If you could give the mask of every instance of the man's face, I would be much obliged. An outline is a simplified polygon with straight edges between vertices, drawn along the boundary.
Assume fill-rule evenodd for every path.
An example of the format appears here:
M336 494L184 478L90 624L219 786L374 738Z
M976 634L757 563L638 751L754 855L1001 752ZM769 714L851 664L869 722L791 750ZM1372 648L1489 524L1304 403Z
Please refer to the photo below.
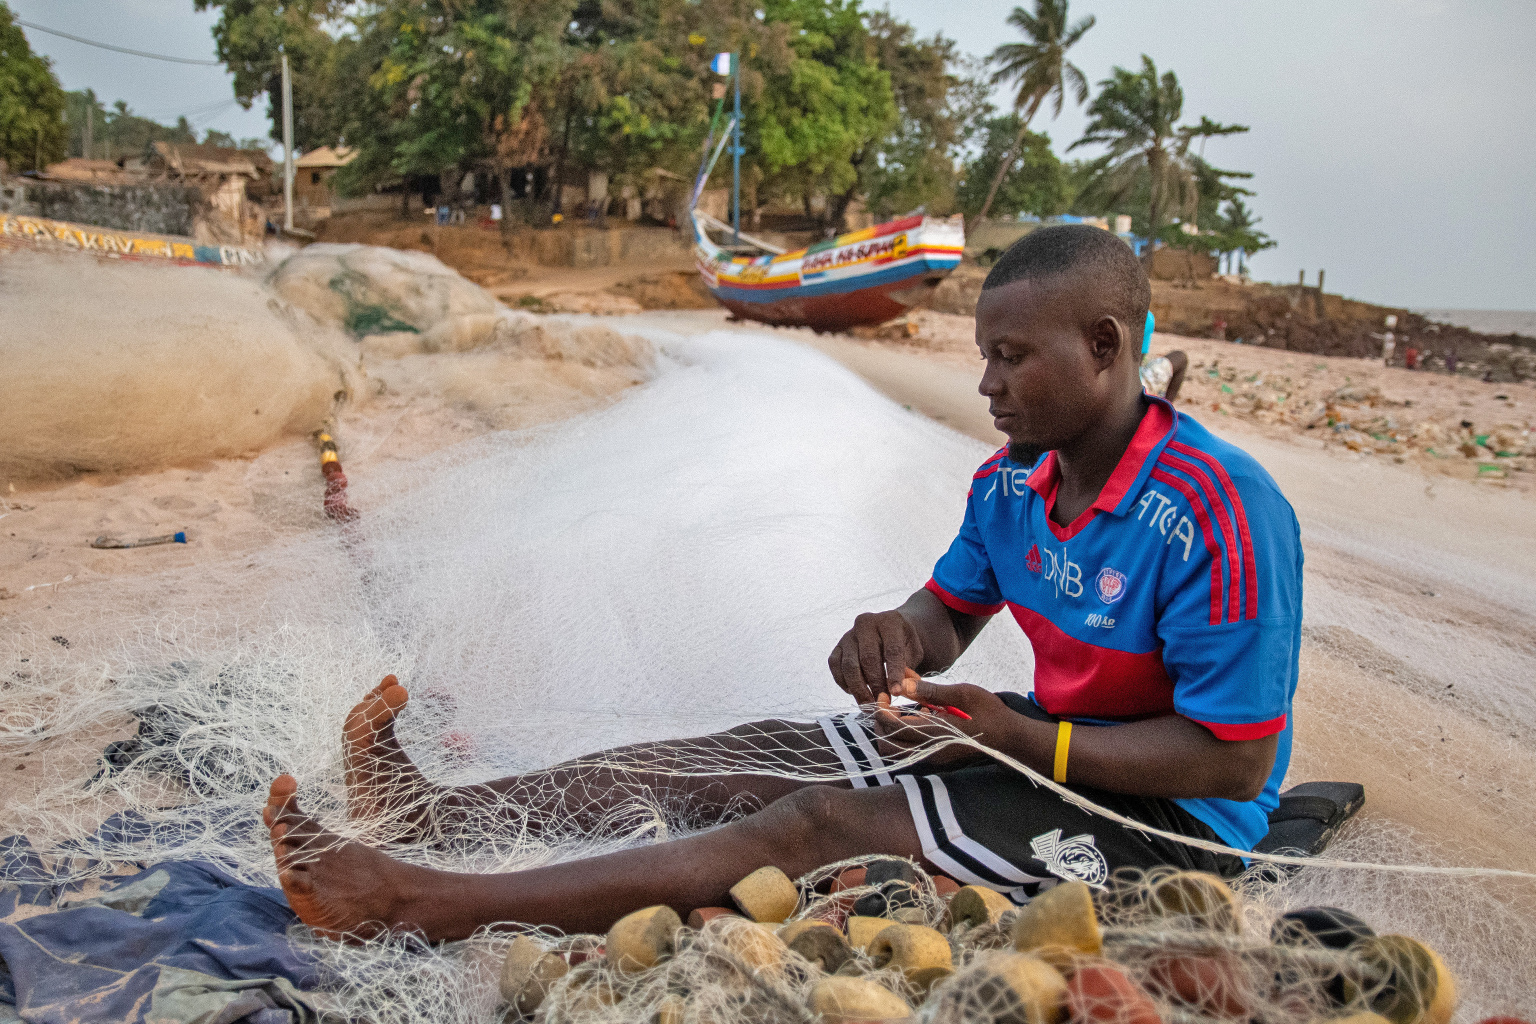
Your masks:
M1078 288L1061 279L1025 279L982 292L976 315L976 343L987 366L978 391L988 399L995 426L1009 437L1011 455L1016 461L1031 462L1045 451L1061 448L1104 415L1116 374L1107 371L1119 353L1105 354L1090 335L1104 327L1095 327Z

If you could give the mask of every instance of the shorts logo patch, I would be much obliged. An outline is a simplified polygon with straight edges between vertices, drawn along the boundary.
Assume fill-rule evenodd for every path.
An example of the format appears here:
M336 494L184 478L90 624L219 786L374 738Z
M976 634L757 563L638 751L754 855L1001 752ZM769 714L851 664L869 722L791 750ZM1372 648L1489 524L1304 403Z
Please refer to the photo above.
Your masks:
M1099 572L1096 581L1096 587L1100 599L1107 604L1113 604L1123 597L1126 589L1127 577L1122 573L1114 569L1106 567Z
M1042 572L1042 561L1038 546L1037 544L1032 546L1026 557L1025 564L1027 570L1038 574Z
M1082 834L1063 841L1061 829L1054 829L1031 840L1031 848L1036 858L1042 862L1051 873L1067 880L1079 880L1091 885L1102 885L1107 879L1108 871L1106 859L1097 848L1093 834Z

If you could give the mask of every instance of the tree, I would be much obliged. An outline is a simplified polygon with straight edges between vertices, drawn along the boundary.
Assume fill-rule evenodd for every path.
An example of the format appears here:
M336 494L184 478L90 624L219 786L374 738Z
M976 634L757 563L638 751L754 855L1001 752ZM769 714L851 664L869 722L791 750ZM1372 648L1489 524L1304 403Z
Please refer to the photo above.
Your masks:
M11 10L0 0L0 157L14 170L41 170L66 156L67 133L64 121L65 97L48 58L33 54L24 33L15 23Z
M989 61L1000 66L992 78L994 86L1010 81L1017 83L1013 111L1022 114L1014 144L998 164L990 190L977 215L978 219L986 217L1004 178L1012 168L1033 116L1045 100L1054 95L1053 118L1061 113L1067 88L1071 89L1076 103L1081 104L1087 99L1089 88L1081 70L1066 60L1065 55L1096 22L1091 14L1068 28L1068 0L1035 0L1034 14L1016 6L1007 21L1027 36L1030 42L1004 44L995 49Z
M217 56L233 75L235 96L247 110L264 93L267 97L272 140L282 141L281 88L282 54L287 53L293 89L295 146L302 151L340 142L360 96L364 72L354 66L349 74L337 74L346 51L356 47L355 34L342 31L355 25L354 4L346 0L193 0L196 11L218 9L219 17L213 28Z
M1144 231L1148 237L1157 237L1167 225L1170 210L1179 209L1187 216L1199 211L1198 178L1204 160L1189 151L1194 140L1248 131L1247 126L1219 124L1203 116L1197 125L1179 125L1183 106L1183 92L1173 71L1160 74L1151 58L1143 54L1141 71L1133 72L1117 66L1101 86L1089 109L1090 120L1083 136L1068 149L1099 143L1109 150L1087 166L1087 194L1102 206L1113 206L1144 190L1146 215ZM1243 172L1215 172L1220 176L1243 176Z
M1231 253L1239 253L1239 262L1235 272L1243 274L1246 270L1245 256L1274 247L1278 243L1256 228L1262 219L1252 216L1239 194L1231 198L1219 213L1215 236L1212 240L1212 247L1220 259Z
M755 155L769 187L800 199L809 217L814 196L826 196L826 205L818 220L824 226L836 226L860 188L862 166L873 159L876 146L897 123L898 115L889 72L880 66L857 0L764 0L765 21L786 27L790 58L781 72L767 74L764 88L753 105L751 122Z
M980 151L966 164L958 195L958 207L968 215L979 217L978 211L989 201L997 212L1010 217L1023 213L1044 217L1064 212L1071 196L1070 183L1065 169L1050 147L1050 140L1044 133L1024 132L1020 142L1019 115L1011 113L983 121L984 136ZM1010 168L1000 176L998 172L1006 158Z
M958 178L956 167L960 149L986 105L987 85L965 64L954 42L937 33L930 39L917 39L915 28L882 10L868 14L868 30L878 63L889 73L897 112L896 123L876 145L873 159L862 162L862 184L870 209L881 217L895 216L923 206L929 213L944 214L955 209Z

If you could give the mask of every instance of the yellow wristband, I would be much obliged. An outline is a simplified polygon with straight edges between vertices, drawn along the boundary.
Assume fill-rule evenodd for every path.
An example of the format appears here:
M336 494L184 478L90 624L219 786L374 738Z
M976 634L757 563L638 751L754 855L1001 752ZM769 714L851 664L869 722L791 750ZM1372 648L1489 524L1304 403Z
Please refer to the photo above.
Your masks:
M1072 725L1070 721L1063 720L1059 723L1054 762L1054 781L1058 783L1065 783Z

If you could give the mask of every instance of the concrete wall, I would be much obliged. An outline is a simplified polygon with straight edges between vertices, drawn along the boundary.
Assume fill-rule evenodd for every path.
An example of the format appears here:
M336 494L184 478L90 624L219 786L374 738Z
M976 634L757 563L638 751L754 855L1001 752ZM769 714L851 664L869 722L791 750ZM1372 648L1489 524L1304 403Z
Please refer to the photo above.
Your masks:
M165 183L137 185L98 185L69 182L44 182L12 177L0 178L0 212L38 217L127 231L137 231L168 235L193 236L200 213L207 207L201 192L197 187Z
M542 266L593 267L633 264L642 265L655 261L659 255L683 256L692 250L691 240L680 231L657 227L586 227L568 223L557 229L521 229L513 232L510 239L513 254Z

